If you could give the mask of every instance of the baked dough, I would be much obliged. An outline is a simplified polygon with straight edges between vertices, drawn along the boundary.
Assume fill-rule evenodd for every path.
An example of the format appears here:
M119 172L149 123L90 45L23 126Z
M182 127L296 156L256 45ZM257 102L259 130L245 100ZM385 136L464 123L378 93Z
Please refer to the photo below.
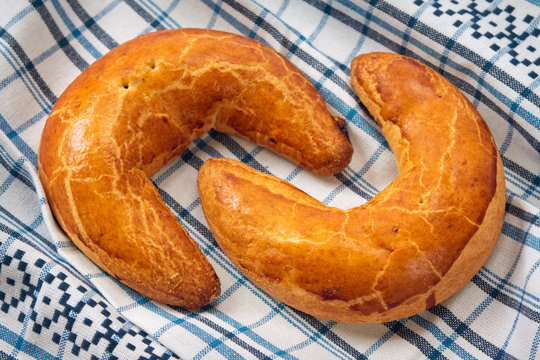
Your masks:
M384 322L407 317L434 306L462 288L486 261L500 234L505 208L505 183L502 163L489 129L475 108L458 90L439 74L417 61L400 55L385 53L372 53L357 57L352 64L352 84L361 99L380 126L397 159L399 175L391 184L364 205L345 210L329 207L282 180L259 172L238 161L223 159L210 159L200 168L198 185L203 210L214 237L227 256L252 282L275 298L295 308L318 317L342 322L361 323Z
M39 172L46 195L58 222L76 245L99 266L125 284L145 295L164 303L197 309L219 295L220 285L212 266L164 202L149 178L185 150L190 142L212 128L245 138L267 147L311 171L326 175L338 172L349 163L353 148L344 133L344 120L333 117L313 85L285 58L255 40L223 32L195 29L180 29L150 33L128 42L111 51L89 67L68 87L55 104L43 130L38 156Z

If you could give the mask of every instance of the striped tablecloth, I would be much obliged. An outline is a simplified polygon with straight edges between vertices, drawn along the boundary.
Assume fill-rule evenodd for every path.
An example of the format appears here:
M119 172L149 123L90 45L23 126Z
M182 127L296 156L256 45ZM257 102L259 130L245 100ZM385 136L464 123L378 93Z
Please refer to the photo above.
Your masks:
M540 3L536 0L432 1L268 0L113 0L109 1L61 0L36 1L2 0L0 10L0 358L158 359L177 358L419 359L488 358L511 359L538 359L540 338L540 119ZM477 107L493 133L505 167L507 186L506 214L502 234L490 259L474 278L455 296L420 314L399 321L369 325L351 325L316 319L282 304L254 287L231 263L215 243L202 213L195 184L198 169L206 159L216 156L236 158L289 181L328 205L346 208L366 202L397 176L396 160L374 122L357 101L349 83L350 61L358 54L372 51L389 51L415 57L436 69L461 89ZM82 70L115 46L144 32L181 27L211 28L237 33L260 40L293 61L317 87L333 112L346 119L355 154L349 167L334 177L320 178L303 171L283 159L251 143L212 131L194 142L183 155L152 178L162 196L214 266L222 282L222 296L197 312L157 304L117 282L89 261L58 228L53 219L37 175L37 150L43 123L59 95Z

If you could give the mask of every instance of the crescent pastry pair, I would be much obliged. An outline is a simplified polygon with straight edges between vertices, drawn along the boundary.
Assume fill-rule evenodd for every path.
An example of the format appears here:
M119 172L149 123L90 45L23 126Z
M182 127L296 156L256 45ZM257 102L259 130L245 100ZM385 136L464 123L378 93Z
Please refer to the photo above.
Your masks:
M285 182L230 159L210 159L199 169L198 188L204 213L215 239L232 262L255 284L279 300L315 316L346 322L379 322L402 318L429 308L462 288L486 261L500 233L504 214L505 192L503 168L491 134L477 111L456 88L434 71L412 59L394 54L374 53L357 57L352 64L352 84L364 104L375 117L397 158L400 176L365 205L346 210L328 207ZM352 147L346 135L344 121L331 115L313 85L285 58L255 40L227 33L194 28L150 33L123 44L102 57L81 74L61 95L45 124L38 154L40 177L53 212L65 232L86 255L115 278L150 298L173 305L196 309L220 295L220 282L209 262L164 202L149 178L186 149L190 142L212 128L254 141L319 175L333 175L347 166L352 156Z

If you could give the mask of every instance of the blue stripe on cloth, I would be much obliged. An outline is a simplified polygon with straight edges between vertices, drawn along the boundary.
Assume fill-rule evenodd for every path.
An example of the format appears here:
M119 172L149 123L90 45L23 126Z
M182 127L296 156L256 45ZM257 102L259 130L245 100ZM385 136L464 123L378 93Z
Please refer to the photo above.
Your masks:
M224 11L222 4L226 2L223 0L212 2L212 0L201 0L209 9L215 10L215 7L219 5L220 7L220 11L215 13L223 19L230 24L235 28L242 34L246 34L250 31L249 27L244 24L232 16L227 12Z
M179 0L173 0L166 9L161 9L160 6L153 1L149 0L144 0L140 2L148 11L153 14L160 23L164 24L165 27L170 29L183 27L175 20L169 16L169 13L172 12L174 8L179 4Z
M528 223L532 223L535 227L540 227L540 220L536 215L531 213L524 209L517 206L512 203L512 199L510 198L507 202L505 211Z
M289 7L290 3L290 0L283 0L279 8L276 12L275 14L276 18L280 18L288 7ZM259 3L257 4L260 6L261 6Z
M33 116L13 130L16 134L20 134L29 129L34 125L38 123L44 119L44 118L49 114L42 110L41 110ZM6 134L9 138L11 134Z
M350 76L350 70L348 65L352 62L353 58L357 56L361 47L364 43L366 38L366 30L369 26L370 16L366 16L366 22L362 25L362 29L360 32L360 37L348 55L345 59L344 63L331 59L334 64L331 68L324 73L321 78L316 81L320 88L328 78L330 74L333 74L338 68ZM324 7L325 16L328 17L333 12L333 8L328 4ZM373 5L371 3L367 12L369 12L373 9ZM350 110L346 113L349 114Z
M133 0L125 0L124 2L138 15L144 20L149 23L149 24L152 29L159 30L163 30L167 28L163 26L159 20L154 17L137 2ZM143 32L143 33L149 31L148 29Z
M328 0L328 1L325 7L322 11L323 15L316 28L307 38L305 41L309 42L307 43L312 43L317 37L321 32L326 25L329 17L329 14L333 0Z
M371 197L371 195L358 186L355 182L347 177L342 173L339 173L334 176L341 182L341 183L352 191L356 194L360 196L364 199L369 200Z
M363 178L365 174L373 165L386 148L380 145L377 149L360 170L356 172L349 168L342 171L352 183L356 184L360 183L365 185L362 186L365 191L366 195L370 197L365 199L368 200L377 194L380 190L376 188L369 183ZM335 188L322 202L326 204L330 203L346 186L346 185L342 183Z
M99 26L98 22L101 18L100 14L91 17L78 0L68 0L68 4L77 16L83 23L82 27L77 30L81 32L87 29L103 44L110 50L118 46L118 43L106 32ZM102 12L108 12L119 4L122 0L116 0L108 4Z
M383 324L386 326L393 332L401 337L413 345L414 345L421 351L423 355L429 358L443 359L447 359L441 352L436 349L424 338L418 334L409 329L406 324L409 319L405 319L403 320L391 322Z
M284 180L288 182L291 182L295 177L301 173L302 169L300 167L296 167Z
M409 19L407 23L407 27L403 35L402 40L401 46L402 50L400 53L407 50L406 46L409 41L411 37L410 35L413 30L416 23L418 22L419 18L425 10L433 5L434 0L430 0L422 3L418 9L415 12Z
M221 8L221 3L216 2L213 7L212 10L213 11L212 15L205 28L211 29L214 28L218 18L220 14Z
M307 347L320 339L322 335L325 335L330 328L328 326L324 326L316 333L315 333L303 341L300 342L284 350L286 353L298 351L302 349ZM363 359L365 357L361 356L356 356L357 360L359 358ZM341 357L342 359L346 359L346 357Z
M20 79L29 91L29 92L45 113L49 113L52 108L52 104L56 99L55 95L51 95L54 101L50 101L50 97L46 99L44 96L47 91L51 92L46 85L40 86L40 81L43 81L35 69L34 64L32 63L27 63L23 66L20 62L21 55L26 56L25 54L17 53L17 45L7 43L15 50L15 54L1 42L2 48L0 48L0 52L15 71L14 71L13 75L6 78L2 81L2 86L0 89L9 85L12 81ZM4 37L8 37L6 32Z
M501 349L497 354L495 358L501 358L501 357L508 345L510 340L514 333L521 311L525 293L524 290L519 301L519 306L511 329L505 340L505 341ZM534 273L539 268L540 264L540 260L537 260L529 270L527 275L525 279L524 288L525 290L527 287L531 277Z
M423 328L427 330L438 340L442 343L448 339L445 333L437 326L432 322L427 320L420 315L416 315L411 317L411 321L419 325ZM457 344L452 343L448 348L457 355L461 359L477 359L472 354L468 352L462 347ZM433 352L428 358L436 359L438 352Z
M12 331L0 323L0 339L4 341L9 344L18 344L19 348L15 348L17 353L22 352L27 355L31 356L37 359L42 359L46 360L49 359L53 360L57 359L56 357L45 350L41 347L35 344L20 337L20 335ZM6 359L14 358L10 355L8 356L6 352Z
M25 243L37 249L38 249L38 245L24 236L22 235L28 235L28 231L24 228L12 223L9 224L0 222L0 231L8 236L0 245L0 264L3 261L10 246L17 240ZM2 219L10 221L3 216L0 216ZM15 226L13 228L9 226L9 225Z
M504 222L502 230L502 234L503 234L518 242L527 246L537 251L540 251L540 238L537 237L531 234L526 234L525 231L514 225Z
M16 227L18 231L25 235L30 237L33 241L34 244L37 239L42 240L37 243L40 245L49 245L50 243L48 240L38 233L37 233L35 229L43 223L43 216L40 212L28 225L22 222L12 214L4 208L0 206L0 211L8 216L7 218L0 214L3 219L8 221L11 225Z
M22 74L28 74L42 94L43 94L49 103L54 103L57 99L43 79L39 74L30 59L16 39L5 29L0 27L0 37L11 49L15 55L12 56L14 63L20 63L24 64ZM3 53L10 64L13 64L7 56ZM3 48L7 50L7 46L1 43ZM20 67L12 65L14 69L18 69Z
M2 196L7 190L10 186L15 180L16 178L16 174L19 174L20 168L24 162L24 159L20 158L16 163L9 173L8 177L4 180L4 182L0 184L0 196Z
M20 10L4 25L4 29L6 30L10 28L22 20L29 14L31 14L34 10L33 6L31 5L27 5L27 6Z
M332 344L333 344L344 351L351 356L357 359L365 359L364 355L357 349L352 346L335 332L331 330L324 324L319 320L313 317L295 309L292 309L295 314L302 319L314 329L321 332L321 330L324 337L320 339L326 339Z
M37 11L49 31L69 60L81 71L87 68L89 64L84 60L81 56L72 46L66 37L62 33L60 29L49 11L42 0L32 2L32 4Z
M521 303L516 299L511 297L504 293L504 284L496 284L496 286L492 286L478 276L474 276L472 281L476 286L509 308L511 308L517 311L533 321L540 324L540 311L536 311L528 307ZM505 280L506 283L509 280Z
M172 324L180 326L205 342L215 344L216 351L226 358L243 358L236 351L224 343L219 341L216 337L212 335L201 327L196 325L197 322L205 325L209 328L222 334L227 332L222 327L208 319L206 319L195 312L189 312L182 308L175 309L184 316L179 317L157 306L146 298L133 290L122 285L125 292L135 301L135 305L119 309L120 314L134 307L142 306L152 313L168 321Z
M478 276L475 276L472 281L481 289L492 297L494 298L508 307L516 310L535 322L540 323L540 311L536 311L532 309L520 302L516 299L511 297L504 293L505 289L505 283L509 282L507 278L494 286L492 286Z
M250 155L236 140L229 136L221 133L217 133L214 135L214 139L224 146L228 150L239 159L241 159L246 163L257 170L268 174L268 170L259 162Z
M198 149L201 149L213 157L222 157L224 156L212 147L208 146L208 143L213 140L217 141L238 158L242 161L256 169L263 172L268 173L268 170L259 162L255 159L253 154L248 153L238 142L231 137L222 133L219 133L214 130L210 130L204 138L195 139L194 143ZM184 164L192 165L191 166L198 171L204 162L199 158L188 148L180 156L167 170L162 173L153 181L156 186L160 184L177 170ZM253 151L259 151L263 148L257 148Z
M502 281L499 285L490 292L488 297L482 301L478 307L471 313L463 323L466 327L470 327L470 326L477 318L497 296L497 295L501 294L501 290L504 289L505 285ZM516 268L520 258L523 252L523 247L527 240L527 236L528 232L524 233L524 240L521 244L518 253L513 262L510 268L504 278L505 282L509 282L508 281L514 272ZM454 332L449 338L450 342L442 344L446 347L454 342L460 334L455 330ZM497 355L502 353L502 349L498 349ZM523 312L524 307L522 307L517 312ZM476 274L472 281L474 282L474 278L478 278ZM536 321L540 323L540 317Z
M255 21L254 21L249 33L245 35L251 38L255 38L260 26L262 22L263 24L265 16L269 13L264 9L263 8L261 12L257 17Z
M194 156L194 153L188 148L184 153L175 160L173 162L169 167L155 178L152 182L158 187L169 177L178 171L183 165L187 164L198 170L202 164L202 160L199 158ZM211 134L206 135L202 138L195 139L193 142L197 148L202 150L210 155L210 156L218 158L222 158L224 156L214 148L208 145L209 142L212 141L217 133L213 131Z
M515 177L513 178L521 184L526 184L527 181L530 184L537 184L540 180L539 181L540 174L534 174L528 170L524 168L509 158L505 156L501 156L503 164L506 171L510 170L520 177Z
M33 150L17 133L13 131L13 129L10 125L0 113L0 129L6 134L10 134L9 138L22 154L37 168L37 154Z
M318 90L326 101L341 114L344 114L349 124L354 125L372 138L378 141L382 145L389 148L385 139L382 135L379 129L374 126L374 121L368 122L359 114L359 104L357 104L353 107L349 106L346 101L345 101L320 83L315 83ZM330 80L332 78L325 78ZM342 85L346 83L343 82Z
M453 351L462 358L471 358L475 359L476 357L469 353L464 354L461 350L457 351L455 350L458 346L453 338L443 334L441 338L437 339L442 340L441 344L437 350L442 351L447 348ZM470 343L473 338L475 340L475 345L479 348L485 347L488 342L483 338L480 342L481 336L471 330L465 323L461 322L459 326L455 329L456 333L459 333L459 336L464 337L462 333L466 329L468 328L468 339ZM501 358L512 359L514 358L508 354L502 349L498 348L491 343L489 347L491 352L497 352ZM432 334L433 332L432 328L431 330ZM433 359L437 359L434 356Z
M9 175L2 185L0 187L0 195L1 195L8 190L15 180L19 181L33 192L36 192L33 182L30 175L23 165L25 164L25 159L21 157L17 160L13 159L9 154L4 147L0 145L0 164L6 171ZM0 218L1 218L15 226L23 233L37 238L38 242L52 248L50 242L44 237L34 230L43 222L43 218L42 214L36 211L37 217L28 225L23 222L17 217L11 214L4 206L0 205Z
M27 169L23 165L28 161L23 157L19 157L18 159L14 159L9 152L4 146L0 145L0 165L4 167L9 174L14 177L25 185L35 193L36 189L31 176ZM0 139L3 137L0 135Z
M0 205L0 219L14 227L20 232L29 236L32 237L32 242L37 242L38 244L42 244L48 247L52 251L54 250L54 246L52 242L37 232L36 228L43 223L43 217L40 213L35 220L29 225L23 222L18 218L11 213L4 207Z
M52 3L57 13L66 26L73 36L92 56L96 59L100 58L103 54L94 47L91 42L86 39L86 38L78 28L76 28L71 19L66 13L64 9L58 1L59 0L50 0Z
M364 355L368 360L370 356L384 344L395 334L393 331L389 330L382 336L364 352Z
M540 201L540 189L534 189L529 195L527 192L528 187L526 182L520 177L512 173L508 172L504 175L506 175L506 183L512 185L518 189L522 190L521 194L512 193L514 196L526 201L530 196ZM507 193L510 193L512 191L507 187Z
M459 319L447 308L441 305L437 305L429 310L430 312L436 315L444 321L449 326L454 330L453 336L459 335L463 339L475 347L483 353L492 358L501 350L492 343L473 331L470 327ZM449 337L443 342L442 346L447 347L452 347L456 340ZM514 358L510 356L507 358Z
M5 51L0 50L8 62L11 64L14 71L13 74L9 75L0 82L0 90L8 85L15 80L20 78L43 110L48 114L57 98L48 87L44 83L35 67L43 62L61 48L57 43L48 49L31 61L28 58L20 46L7 32L3 36L9 46L16 53L13 55L9 48L2 44ZM109 5L106 9L96 16L96 20L104 15L112 9ZM76 37L71 34L66 37L68 41ZM75 33L79 34L85 30L80 30Z
M253 329L265 324L280 312L275 309L270 309L270 312L266 315L262 316L259 320L254 323L246 325L239 322L214 307L210 311L210 313L234 329L225 333L213 343L208 344L206 347L202 348L195 358L199 358L207 353L217 345L237 337L242 334L248 337L258 345L264 347L272 353L272 358L279 357L285 359L298 359L286 350L281 349L270 342L252 330ZM279 310L283 308L282 304L281 306L277 308ZM261 353L262 357L269 357Z
M508 294L512 295L514 299L518 298L521 302L526 304L531 307L540 310L540 298L537 296L529 292L524 288L507 281L494 273L484 266L479 272L478 275L493 286L497 286L502 281L505 285L504 291Z
M229 340L242 347L242 349L247 351L253 355L257 358L265 358L264 354L258 349L254 346L237 337L233 336L230 332L221 326L211 321L211 320L196 313L193 313L191 317L197 320L201 323L223 334L227 335L225 338ZM219 339L215 339L215 340L211 342L206 342L213 348L221 352L224 350L219 350L225 348L227 351L223 353L227 358L238 358L239 355L229 347L225 345L225 341L220 341Z
M537 356L538 350L540 343L540 327L539 325L533 340L529 357L529 360L533 360L538 359Z

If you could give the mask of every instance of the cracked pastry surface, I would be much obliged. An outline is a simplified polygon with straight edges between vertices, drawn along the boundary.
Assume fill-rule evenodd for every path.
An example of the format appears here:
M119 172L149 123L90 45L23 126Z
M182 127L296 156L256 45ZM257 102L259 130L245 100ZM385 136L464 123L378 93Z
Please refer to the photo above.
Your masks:
M197 29L178 29L147 34L123 44L102 57L75 79L56 102L44 127L38 154L39 174L49 202L57 220L74 243L99 266L125 284L149 297L168 304L197 308L217 297L220 291L219 280L209 262L164 202L149 178L186 149L190 142L212 128L245 138L267 147L314 173L327 175L338 172L348 164L352 155L352 147L344 131L344 121L331 115L321 97L308 79L285 58L257 41L229 33Z
M336 321L361 323L390 321L410 316L433 306L453 294L466 284L486 261L500 234L505 209L505 184L502 163L489 129L475 108L458 90L439 74L415 60L396 54L372 53L357 57L352 64L351 81L358 95L380 126L398 160L399 176L390 185L365 204L348 210L329 207L282 180L258 172L242 163L227 159L209 159L199 171L198 186L204 213L217 242L234 264L260 288L286 304L315 316Z

